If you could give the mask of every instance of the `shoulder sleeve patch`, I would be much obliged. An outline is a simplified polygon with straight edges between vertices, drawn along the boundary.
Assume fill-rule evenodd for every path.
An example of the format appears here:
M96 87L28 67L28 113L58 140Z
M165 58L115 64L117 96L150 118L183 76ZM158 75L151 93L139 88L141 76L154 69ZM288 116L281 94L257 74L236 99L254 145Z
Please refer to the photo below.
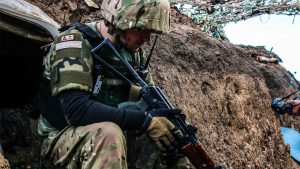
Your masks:
M73 30L73 29L61 33L56 39L55 43L56 49L55 49L56 51L61 49L70 48L81 48L82 46L82 39L83 41L82 34L77 30Z
M61 42L56 44L56 51L59 50L69 48L80 48L78 49L82 48L82 41L69 41L65 42Z
M54 47L55 54L54 58L52 62L65 58L65 57L80 58L81 56L83 44L84 42L81 34L78 30L74 29L72 29L61 33L56 39Z

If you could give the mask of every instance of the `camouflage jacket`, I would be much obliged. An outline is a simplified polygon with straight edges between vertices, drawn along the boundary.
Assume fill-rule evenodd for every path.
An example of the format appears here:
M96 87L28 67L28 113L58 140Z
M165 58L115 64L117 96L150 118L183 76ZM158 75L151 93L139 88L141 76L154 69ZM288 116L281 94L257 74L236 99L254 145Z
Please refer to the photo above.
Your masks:
M45 57L43 63L45 67L43 76L51 81L51 87L52 95L55 96L63 91L73 89L89 92L91 92L93 88L93 69L94 63L90 50L91 52L92 47L88 40L84 38L82 34L78 29L70 28L57 36L52 44L48 53ZM128 101L130 86L117 77L112 73L104 69L100 69L100 74L102 85L99 93L95 98L95 100L108 105L116 107L119 103ZM139 66L144 56L142 50L135 53L131 53L124 49L119 49L120 52L125 59L134 67ZM121 71L125 76L127 73L124 66L123 68L112 52L108 50L102 52L106 58L107 57L111 65ZM39 134L44 134L56 129L45 119L41 116L39 120L39 126L38 130ZM148 84L153 85L154 83L150 74L144 79ZM87 24L100 35L95 22Z

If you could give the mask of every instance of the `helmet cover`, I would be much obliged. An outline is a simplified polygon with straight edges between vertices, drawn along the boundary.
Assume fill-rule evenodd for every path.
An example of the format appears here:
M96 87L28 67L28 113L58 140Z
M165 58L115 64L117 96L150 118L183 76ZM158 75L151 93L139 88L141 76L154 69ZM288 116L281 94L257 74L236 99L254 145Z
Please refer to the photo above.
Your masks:
M132 28L136 28L149 30L158 33L169 33L170 21L170 4L168 0L106 0L102 2L101 11L102 16L116 28L116 29L125 30Z

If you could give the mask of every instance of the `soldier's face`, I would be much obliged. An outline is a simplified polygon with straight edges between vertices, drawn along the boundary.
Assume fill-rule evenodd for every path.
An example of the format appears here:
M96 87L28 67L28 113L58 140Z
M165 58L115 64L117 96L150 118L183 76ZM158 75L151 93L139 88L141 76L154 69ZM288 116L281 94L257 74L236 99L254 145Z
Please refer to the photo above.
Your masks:
M129 50L132 52L134 52L141 46L146 42L147 43L151 42L150 41L150 38L151 32L147 30L139 29L133 28L135 29L130 29L125 32L125 33L121 35L121 40L122 42L127 48Z

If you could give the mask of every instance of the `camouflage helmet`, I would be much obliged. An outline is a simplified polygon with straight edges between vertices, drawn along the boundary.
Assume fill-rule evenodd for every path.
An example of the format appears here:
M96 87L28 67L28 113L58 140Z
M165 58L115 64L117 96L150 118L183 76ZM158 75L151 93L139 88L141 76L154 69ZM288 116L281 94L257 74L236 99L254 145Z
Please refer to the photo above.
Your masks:
M169 33L170 21L170 4L168 0L106 0L102 2L101 13L105 20L109 22L117 29L122 30L126 30L132 28L136 28L145 29L159 33Z

